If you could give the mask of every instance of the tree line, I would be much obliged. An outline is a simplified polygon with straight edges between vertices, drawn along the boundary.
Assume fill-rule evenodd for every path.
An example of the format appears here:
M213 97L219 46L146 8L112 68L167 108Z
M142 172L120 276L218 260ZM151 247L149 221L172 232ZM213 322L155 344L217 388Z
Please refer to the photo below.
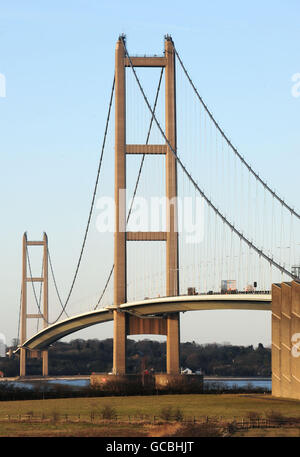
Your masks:
M271 348L264 347L261 343L255 348L251 346L240 346L228 344L198 344L194 342L180 343L180 364L183 369L188 368L194 372L200 370L205 376L266 377L271 377ZM113 339L102 340L92 339L86 340L76 339L69 342L58 341L49 347L49 375L89 375L94 372L111 372L113 356ZM166 372L166 343L162 342L147 340L136 341L127 339L127 373L140 373L146 369L156 372ZM15 355L10 358L0 358L0 370L8 377L19 375L19 358ZM27 358L27 375L41 375L41 359Z

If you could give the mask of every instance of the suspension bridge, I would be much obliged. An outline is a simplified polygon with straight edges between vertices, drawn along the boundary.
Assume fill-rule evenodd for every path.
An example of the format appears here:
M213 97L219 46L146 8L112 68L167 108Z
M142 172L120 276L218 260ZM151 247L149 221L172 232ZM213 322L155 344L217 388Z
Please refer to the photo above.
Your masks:
M163 55L137 56L129 54L125 36L121 35L116 43L115 68L98 168L84 235L73 277L64 301L59 290L49 250L47 235L40 241L28 240L26 232L23 237L23 276L20 303L19 334L20 376L26 376L26 355L41 350L43 361L43 375L48 376L48 345L71 333L94 324L114 320L113 374L120 375L126 374L126 336L137 334L158 334L167 336L167 374L179 374L180 313L195 310L243 309L272 311L274 284L285 283L291 292L289 311L285 310L286 319L295 322L296 331L300 333L299 264L299 212L291 205L256 171L228 137L202 98L171 37L165 35ZM86 254L88 243L95 226L105 245L105 257L101 257L101 278L95 274L99 294L79 313L72 301ZM43 250L42 273L35 277L30 258L30 246L41 246ZM281 350L281 335L275 335L281 324L280 310L272 316L273 353ZM31 335L27 335L28 318L44 324ZM29 282L37 312L28 314ZM274 358L273 373L280 379L280 355ZM51 277L55 299L49 308L49 286ZM114 158L114 180L105 178L112 174L110 157ZM291 351L291 327L289 323L289 341L284 343ZM58 305L59 309L54 320L48 316ZM113 182L113 197L109 198L108 186ZM102 209L95 222L95 207ZM300 373L297 365L297 378L300 387ZM91 251L96 251L94 235ZM281 311L281 294L277 303Z

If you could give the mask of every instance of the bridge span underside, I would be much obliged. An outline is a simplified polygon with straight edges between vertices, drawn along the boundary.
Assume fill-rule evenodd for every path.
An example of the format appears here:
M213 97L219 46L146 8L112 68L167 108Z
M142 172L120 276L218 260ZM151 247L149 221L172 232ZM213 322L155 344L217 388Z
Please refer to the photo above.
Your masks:
M119 310L141 318L152 316L161 316L172 313L202 310L254 310L271 311L271 295L267 294L232 294L230 295L201 295L170 297L166 297L154 299L149 299L120 305ZM30 338L21 346L31 350L39 350L44 349L54 342L68 335L85 328L97 324L113 320L113 312L117 307L112 306L96 310L73 316L65 320L61 321L49 326Z

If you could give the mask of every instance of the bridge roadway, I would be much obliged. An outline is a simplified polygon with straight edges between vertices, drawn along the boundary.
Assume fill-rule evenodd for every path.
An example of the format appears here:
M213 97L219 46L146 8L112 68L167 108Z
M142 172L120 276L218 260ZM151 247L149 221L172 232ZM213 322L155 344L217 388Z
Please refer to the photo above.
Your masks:
M126 312L141 318L168 313L202 310L254 310L271 311L271 294L213 294L211 295L186 295L174 297L163 297L133 302L120 305L119 310L122 312ZM49 345L65 336L82 329L96 324L113 320L113 311L117 308L114 306L107 307L73 316L67 319L58 322L47 327L28 339L22 346L30 350L38 350L47 348Z

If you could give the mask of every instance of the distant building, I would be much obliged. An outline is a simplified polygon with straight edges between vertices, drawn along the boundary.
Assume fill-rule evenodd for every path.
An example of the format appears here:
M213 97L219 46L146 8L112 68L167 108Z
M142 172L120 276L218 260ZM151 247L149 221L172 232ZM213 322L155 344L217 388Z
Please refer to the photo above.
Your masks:
M197 295L196 288L194 287L190 287L187 289L188 295Z
M236 284L236 280L222 280L221 283L221 293L229 293L236 292L237 289Z
M246 286L245 291L248 292L253 292L254 290L254 286L250 284Z
M2 339L0 339L0 357L6 357L6 346Z
M192 374L193 373L191 369L187 368L181 370L181 374Z
M291 269L292 274L299 279L300 279L300 265L293 265Z

